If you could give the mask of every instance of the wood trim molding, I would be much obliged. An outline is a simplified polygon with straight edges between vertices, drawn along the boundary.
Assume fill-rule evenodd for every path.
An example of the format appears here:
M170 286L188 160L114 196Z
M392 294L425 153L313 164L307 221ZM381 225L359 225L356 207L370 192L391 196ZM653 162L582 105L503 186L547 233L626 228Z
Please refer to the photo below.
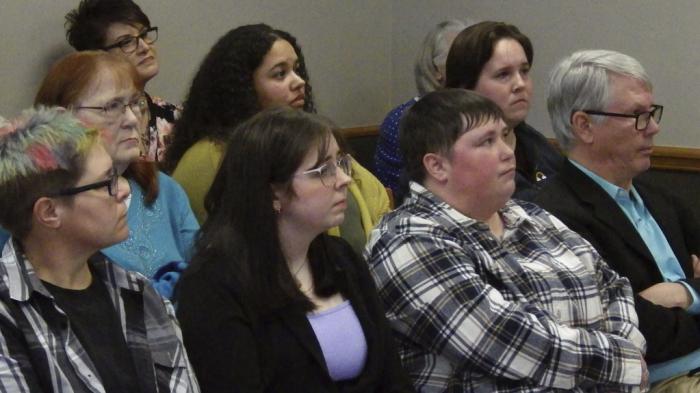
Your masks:
M700 148L694 148L667 146L655 146L652 154L651 163L653 169L693 172L700 172ZM361 137L376 137L379 133L379 126L375 125L346 128L342 129L343 134L349 139ZM555 142L551 138L550 142Z
M691 148L667 146L655 146L652 155L652 168L657 169L684 171L696 172L700 172L700 148Z
M368 126L364 126L347 128L342 129L344 136L349 139L358 137L375 136L375 137L379 135L379 126L375 125Z

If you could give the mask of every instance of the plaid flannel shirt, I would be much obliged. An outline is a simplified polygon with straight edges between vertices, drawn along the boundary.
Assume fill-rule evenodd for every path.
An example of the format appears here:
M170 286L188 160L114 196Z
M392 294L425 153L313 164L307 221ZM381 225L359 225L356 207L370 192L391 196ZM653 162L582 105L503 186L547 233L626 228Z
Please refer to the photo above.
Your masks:
M385 216L371 236L365 253L399 346L402 362L420 392L532 392L564 390L577 391L638 391L642 375L641 356L646 344L640 332L629 282L610 269L590 244L551 215L533 204L511 200L499 212L504 224L504 237L498 240L485 224L462 215L420 185L411 183L411 197L401 207Z
M77 338L65 314L55 303L53 297L36 275L32 266L15 248L14 240L10 239L4 246L0 260L0 392L105 392L95 367ZM156 293L145 277L137 273L129 272L110 262L101 253L90 259L96 273L94 278L104 280L125 336L126 342L134 360L137 376L141 386L148 386L147 392L199 393L199 388L184 348L172 305ZM100 329L100 321L95 321L95 329Z

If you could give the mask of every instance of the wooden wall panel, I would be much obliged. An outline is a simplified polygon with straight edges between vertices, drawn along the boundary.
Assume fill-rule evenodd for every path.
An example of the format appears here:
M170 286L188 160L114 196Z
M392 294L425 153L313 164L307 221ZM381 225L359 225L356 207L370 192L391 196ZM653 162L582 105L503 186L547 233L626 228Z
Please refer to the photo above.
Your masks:
M656 146L652 154L652 168L657 169L690 172L700 172L700 149L696 148L691 148L667 146ZM367 126L347 128L343 129L344 135L349 139L357 137L378 136L379 126Z

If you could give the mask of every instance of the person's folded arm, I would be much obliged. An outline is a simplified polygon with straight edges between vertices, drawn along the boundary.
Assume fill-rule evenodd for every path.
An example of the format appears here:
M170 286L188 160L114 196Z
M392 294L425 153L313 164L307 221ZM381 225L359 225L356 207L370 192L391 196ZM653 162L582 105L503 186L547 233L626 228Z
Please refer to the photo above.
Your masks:
M614 384L621 388L628 384L630 390L641 383L642 367L640 350L630 340L615 334L567 326L559 323L545 311L530 303L517 303L506 300L499 291L483 280L476 268L477 262L457 243L436 239L431 236L403 236L396 238L379 257L386 258L381 264L375 264L373 272L382 284L381 291L401 291L402 298L394 308L400 310L410 328L408 335L423 347L447 359L459 368L477 368L483 373L498 378L517 380L528 380L535 385L561 389L571 389L581 384ZM392 285L401 286L401 289L387 287Z
M556 217L548 213L544 213L539 216L548 220L557 232L555 236L580 258L594 269L602 303L606 317L603 322L604 331L630 339L644 354L646 347L646 341L639 328L639 323L634 301L634 295L630 282L626 277L622 277L609 266L590 242L576 232L570 229Z

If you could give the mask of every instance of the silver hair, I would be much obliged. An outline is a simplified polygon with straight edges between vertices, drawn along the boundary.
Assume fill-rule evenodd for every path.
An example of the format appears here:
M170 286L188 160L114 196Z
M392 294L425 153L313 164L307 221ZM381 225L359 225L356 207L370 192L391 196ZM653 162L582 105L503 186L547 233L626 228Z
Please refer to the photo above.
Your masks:
M443 85L436 79L435 75L438 66L444 66L446 62L448 53L452 42L458 33L475 22L468 20L463 21L456 19L442 22L436 25L426 36L420 49L414 65L414 76L417 90L421 96L440 88ZM455 35L445 34L449 32L454 32Z
M571 118L574 111L579 110L604 110L609 102L610 76L616 74L630 77L641 80L651 91L653 87L648 75L640 63L630 56L619 52L608 50L583 50L576 52L560 61L551 71L548 89L547 106L554 133L562 149L569 151L573 146L575 141L572 131ZM592 116L593 121L597 122L602 121L602 116Z

